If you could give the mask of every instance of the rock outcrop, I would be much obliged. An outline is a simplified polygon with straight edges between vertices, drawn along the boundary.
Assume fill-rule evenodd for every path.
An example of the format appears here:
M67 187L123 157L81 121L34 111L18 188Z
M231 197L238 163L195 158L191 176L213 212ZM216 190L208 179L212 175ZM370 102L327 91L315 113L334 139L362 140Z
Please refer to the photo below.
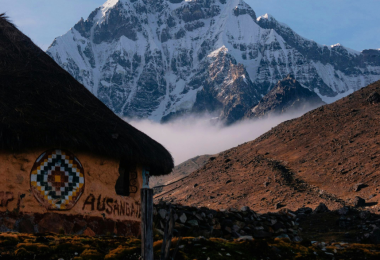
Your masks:
M280 115L286 113L301 111L308 111L316 108L325 104L317 94L313 92L306 88L302 87L298 81L293 77L293 76L289 75L287 77L277 83L269 93L264 96L256 106L246 113L246 118L252 118L256 119L260 118L264 118L275 115Z

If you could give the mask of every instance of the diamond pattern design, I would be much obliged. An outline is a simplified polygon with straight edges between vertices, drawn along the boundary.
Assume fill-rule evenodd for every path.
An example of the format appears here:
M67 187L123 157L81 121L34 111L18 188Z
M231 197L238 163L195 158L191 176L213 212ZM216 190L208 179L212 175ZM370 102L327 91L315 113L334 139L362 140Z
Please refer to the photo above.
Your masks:
M72 154L66 151L58 150L51 150L42 154L36 161L31 171L31 189L36 199L48 209L53 210L67 210L72 208L76 203L84 191L84 186L85 182L84 177L84 170L79 160Z

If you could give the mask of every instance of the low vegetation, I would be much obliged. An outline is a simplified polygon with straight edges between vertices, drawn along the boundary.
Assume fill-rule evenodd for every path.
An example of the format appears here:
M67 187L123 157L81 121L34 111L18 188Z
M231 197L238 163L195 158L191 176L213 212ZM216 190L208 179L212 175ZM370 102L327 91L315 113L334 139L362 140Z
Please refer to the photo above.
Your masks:
M176 260L194 260L243 259L251 260L258 259L380 259L380 245L362 244L336 242L332 243L314 242L308 240L298 243L291 242L287 239L278 239L228 240L217 238L206 239L202 237L185 237L180 241L179 250L176 256ZM0 259L44 259L48 260L67 259L80 260L121 259L140 260L140 240L130 237L115 237L111 236L105 237L68 236L53 234L39 234L35 235L14 233L0 233ZM162 242L156 234L154 245L155 259L159 259ZM173 251L177 245L178 239L174 237L172 245Z

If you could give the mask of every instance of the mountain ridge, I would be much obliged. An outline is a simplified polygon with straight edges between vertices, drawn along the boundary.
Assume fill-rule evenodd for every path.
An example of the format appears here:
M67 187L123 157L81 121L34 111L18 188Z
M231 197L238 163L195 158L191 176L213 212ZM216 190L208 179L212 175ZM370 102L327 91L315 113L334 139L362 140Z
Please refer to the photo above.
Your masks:
M322 203L326 204L330 209L338 209L343 206L355 206L358 198L362 199L362 206L367 210L375 213L379 211L379 189L380 141L379 129L380 105L380 80L332 104L325 105L307 113L300 117L280 124L256 139L220 153L216 158L174 185L169 185L163 188L162 193L156 195L156 199L163 199L187 205L205 206L216 209L231 207L238 208L242 206L248 206L258 212L266 212L270 209L277 210L283 206L293 210L303 206L315 207Z
M303 86L316 93L323 99L356 90L380 79L380 51L374 50L355 52L340 45L330 46L323 46L302 37L269 15L257 17L253 9L242 0L201 0L193 1L161 0L157 1L143 0L109 0L102 6L93 11L86 20L81 19L68 33L55 39L47 52L61 66L83 84L118 115L133 118L146 118L157 121L164 121L183 114L194 113L209 113L228 124L233 123L243 118L246 111L250 110L276 83L287 75L292 73Z

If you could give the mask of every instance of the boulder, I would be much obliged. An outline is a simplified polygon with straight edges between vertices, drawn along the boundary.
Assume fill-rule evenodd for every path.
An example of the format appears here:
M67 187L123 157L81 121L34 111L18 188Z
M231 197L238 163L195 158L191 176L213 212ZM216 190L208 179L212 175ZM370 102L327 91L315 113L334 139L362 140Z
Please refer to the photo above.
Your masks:
M357 192L366 187L368 187L368 185L362 183L358 183L354 185L353 188L354 191Z
M248 206L244 206L242 207L241 207L240 211L245 212L249 211L249 207Z
M275 205L275 209L280 209L281 208L285 206L280 203L276 203Z
M194 227L199 225L197 220L191 220L187 221L188 224Z
M380 102L380 95L376 92L371 93L368 97L367 100L367 102L369 102L371 104L376 104Z
M347 206L344 207L339 209L338 212L339 215L347 215L349 212L350 211L349 207L345 207Z
M236 225L233 225L232 228L233 231L238 232L240 231L240 227Z
M185 213L184 213L180 216L179 221L180 219L181 223L185 224L183 223L186 223L187 219L187 217Z
M308 207L301 207L303 208L299 208L296 212L298 214L310 214L314 211L310 208Z
M232 231L231 227L226 226L224 229L226 232L231 233Z
M159 212L160 217L163 219L165 219L166 215L166 213L167 213L165 209L160 209Z
M329 210L327 206L323 203L320 203L315 209L313 212L314 214L321 213L329 212Z
M354 207L361 207L365 206L365 200L362 198L358 196L356 196L353 201Z
M283 240L287 240L285 241L291 242L291 241L290 237L286 234L282 234L278 236L274 239L278 240L277 239Z
M97 235L95 233L91 228L87 227L85 231L83 233L84 236L92 236L90 237Z
M238 241L252 241L253 239L253 237L251 236L240 236L242 237L238 238Z

